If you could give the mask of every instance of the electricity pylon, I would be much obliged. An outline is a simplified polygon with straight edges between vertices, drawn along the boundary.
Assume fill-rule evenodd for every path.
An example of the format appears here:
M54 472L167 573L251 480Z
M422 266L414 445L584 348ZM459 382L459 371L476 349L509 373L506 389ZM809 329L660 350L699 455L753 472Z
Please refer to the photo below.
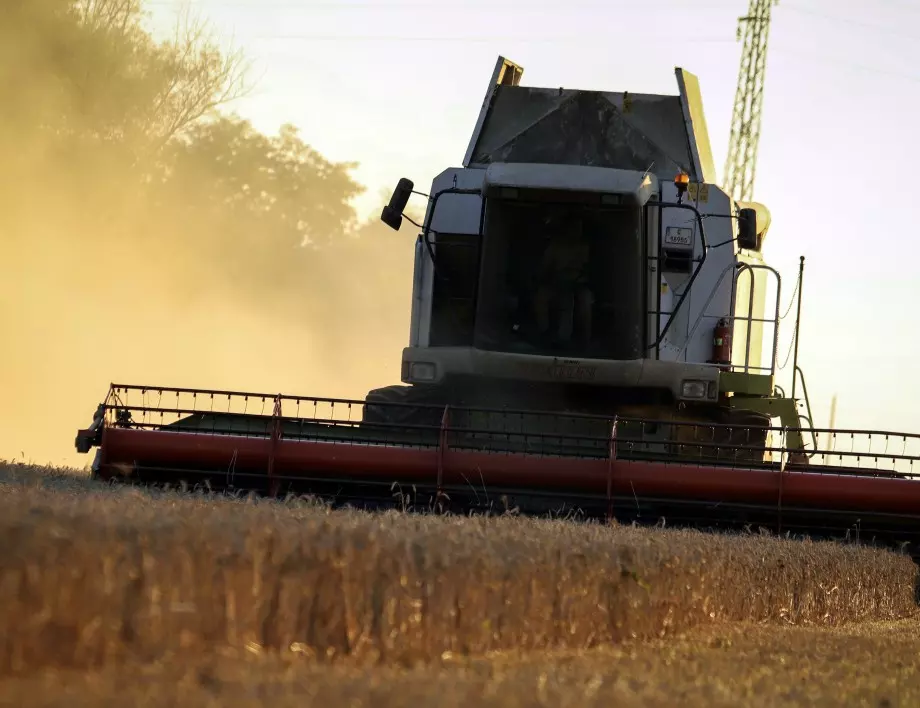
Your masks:
M761 117L765 80L767 49L772 6L779 0L750 0L748 14L738 19L737 40L744 40L732 119L729 146L725 169L724 190L737 201L748 201L752 199L761 126Z

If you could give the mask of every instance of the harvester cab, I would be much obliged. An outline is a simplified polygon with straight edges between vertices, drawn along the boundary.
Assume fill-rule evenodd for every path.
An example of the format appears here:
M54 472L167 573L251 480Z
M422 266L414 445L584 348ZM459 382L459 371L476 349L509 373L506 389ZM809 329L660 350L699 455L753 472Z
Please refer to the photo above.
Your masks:
M208 486L215 489L312 494L337 505L473 512L515 508L526 514L577 510L586 517L707 527L765 527L822 537L859 533L889 543L920 540L920 435L879 431L820 431L798 410L796 378L789 398L775 382L781 279L762 254L771 216L762 204L736 204L716 181L697 79L679 68L675 95L524 87L521 67L499 57L462 165L446 169L433 180L415 248L409 340L402 353L400 384L372 390L361 400L113 384L89 427L77 432L76 448L83 453L97 448L92 470L102 479ZM398 230L416 185L402 178L380 218ZM822 432L828 447L817 450Z
M410 337L402 357L402 384L369 392L366 420L412 419L407 409L373 405L396 401L427 404L414 412L421 419L432 414L428 405L524 409L753 426L761 432L744 429L751 457L763 460L767 426L777 416L785 427L800 428L796 402L776 394L774 384L780 277L761 254L770 214L762 204L736 204L717 184L697 77L677 68L677 94L659 95L521 86L522 68L500 56L493 73L462 167L446 169L434 179L415 253ZM381 219L397 230L415 184L402 178ZM660 424L643 432L647 440L673 443L674 431ZM777 305L767 314L768 299Z

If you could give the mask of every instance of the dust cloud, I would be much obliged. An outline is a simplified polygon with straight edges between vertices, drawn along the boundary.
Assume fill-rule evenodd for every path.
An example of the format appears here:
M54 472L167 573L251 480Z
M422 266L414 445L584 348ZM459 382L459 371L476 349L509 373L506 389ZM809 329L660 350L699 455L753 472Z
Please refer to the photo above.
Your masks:
M0 458L85 466L91 458L74 452L75 431L87 425L111 383L226 389L361 398L369 388L399 382L400 352L408 337L414 238L410 229L393 232L376 220L359 222L352 204L365 189L351 178L352 164L329 162L292 125L266 136L225 107L245 91L244 66L237 54L223 52L196 23L177 24L175 36L158 42L145 30L142 0L14 0L0 4L0 281L0 392Z
M34 224L19 224L19 246L6 250L0 269L0 331L4 332L3 363L0 367L0 458L83 466L90 457L75 454L72 441L78 428L88 425L96 405L104 398L110 383L210 388L325 396L360 397L371 387L398 382L400 350L408 337L409 280L396 271L383 292L374 289L379 265L364 257L333 264L347 269L338 286L333 281L322 295L304 288L258 289L248 283L237 288L210 275L208 258L172 243L169 248L146 250L127 238L110 243L81 232L74 222L47 231ZM397 251L411 267L411 239ZM35 215L41 214L41 204L30 206Z
M375 225L320 252L291 254L275 246L220 243L203 223L196 232L168 233L166 223L189 205L173 202L168 215L151 208L142 216L165 225L143 227L152 237L141 238L141 195L121 192L122 204L132 204L130 211L100 216L81 200L80 189L56 182L30 180L3 212L3 257L0 263L0 329L4 336L0 384L0 458L84 466L91 457L74 453L73 440L77 429L86 426L111 382L156 386L195 387L359 398L371 387L398 382L400 349L407 341L413 238L404 230L390 239ZM244 266L232 271L223 264L232 254L238 264L253 263L248 277Z

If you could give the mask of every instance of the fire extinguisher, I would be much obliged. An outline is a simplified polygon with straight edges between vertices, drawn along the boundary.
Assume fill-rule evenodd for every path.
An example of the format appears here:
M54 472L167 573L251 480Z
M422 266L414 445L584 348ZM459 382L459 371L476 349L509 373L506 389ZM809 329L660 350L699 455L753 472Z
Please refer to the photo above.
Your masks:
M713 346L712 359L711 363L722 365L723 370L727 371L731 364L732 340L732 332L727 319L723 318L718 321L713 331Z

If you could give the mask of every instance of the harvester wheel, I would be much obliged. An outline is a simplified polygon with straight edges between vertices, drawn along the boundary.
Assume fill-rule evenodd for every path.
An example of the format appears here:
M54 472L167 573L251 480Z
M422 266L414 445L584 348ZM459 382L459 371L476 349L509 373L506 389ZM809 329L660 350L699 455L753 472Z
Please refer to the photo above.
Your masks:
M727 435L726 445L732 452L732 462L763 463L765 460L769 429L771 420L769 416L754 412L733 410L727 413L725 422L732 426Z
M392 385L370 391L366 396L362 422L386 424L411 424L439 426L443 412L441 408L427 408L425 404L435 403L433 391L408 385ZM406 405L415 403L421 406Z
M763 463L767 444L767 434L770 418L759 413L741 410L723 409L717 416L715 421L721 425L707 426L704 422L698 425L678 426L678 453L680 457L736 463ZM720 427L727 424L732 427Z

